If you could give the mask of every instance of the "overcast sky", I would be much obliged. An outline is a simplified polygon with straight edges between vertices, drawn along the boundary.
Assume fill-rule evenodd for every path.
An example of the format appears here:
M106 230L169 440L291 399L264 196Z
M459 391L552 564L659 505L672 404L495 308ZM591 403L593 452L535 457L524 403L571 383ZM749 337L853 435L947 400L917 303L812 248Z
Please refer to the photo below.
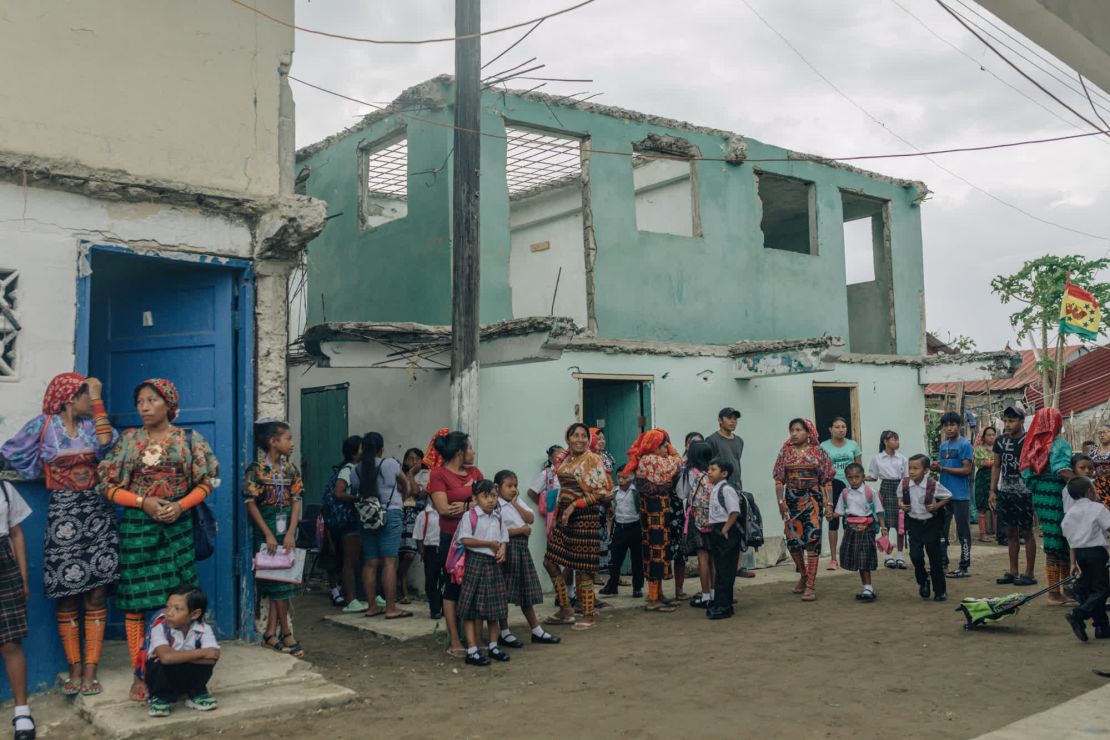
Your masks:
M729 130L790 149L831 156L909 151L890 131L926 150L1078 133L1072 115L1007 67L930 0L747 0L837 86L885 124L885 130L829 87L741 2L733 0L597 0L593 4L546 22L495 66L505 69L534 56L547 65L540 75L593 79L594 83L551 83L543 91L566 95L584 89L605 93L595 101ZM922 209L928 329L973 337L981 350L999 348L1012 336L1007 317L1011 309L993 298L988 284L994 275L1019 269L1023 261L1048 253L1103 256L1110 242L1077 235L1040 223L998 203L922 158L866 162L866 169L926 182L934 194ZM983 189L1038 216L1110 238L1110 137L1090 138L995 151L937 156L941 164ZM328 39L297 32L293 75L363 100L388 102L407 86L453 69L453 45L381 46ZM448 0L296 0L297 24L310 28L379 38L421 38L452 35L453 3ZM293 83L297 107L297 144L302 147L353 123L369 109ZM487 29L532 18L574 4L573 0L484 0L482 26ZM1013 57L1089 118L1087 101ZM490 59L518 38L522 30L484 37L484 59ZM900 4L975 60L964 57L899 8ZM1007 87L988 73L993 72L1053 112Z

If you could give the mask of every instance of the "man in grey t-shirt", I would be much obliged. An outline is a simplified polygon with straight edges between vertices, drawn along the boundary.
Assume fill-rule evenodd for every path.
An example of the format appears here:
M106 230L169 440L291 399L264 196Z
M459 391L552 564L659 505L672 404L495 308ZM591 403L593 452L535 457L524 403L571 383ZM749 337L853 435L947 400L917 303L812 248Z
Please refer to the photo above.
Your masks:
M709 435L704 441L710 446L714 457L719 457L730 462L733 467L733 474L729 476L728 482L738 492L742 491L741 462L744 445L743 440L735 432L741 413L732 407L724 407L719 413L718 417L719 427L718 431ZM756 575L742 566L737 575L741 577L750 578Z

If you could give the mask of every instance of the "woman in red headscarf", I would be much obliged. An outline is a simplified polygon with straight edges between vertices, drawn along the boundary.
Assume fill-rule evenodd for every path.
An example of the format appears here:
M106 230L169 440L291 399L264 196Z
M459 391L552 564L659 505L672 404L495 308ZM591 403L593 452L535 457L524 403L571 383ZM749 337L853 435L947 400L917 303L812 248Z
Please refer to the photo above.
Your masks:
M1070 444L1060 434L1064 422L1058 409L1048 407L1037 411L1026 435L1019 463L1019 469L1029 491L1042 531L1042 543L1046 558L1046 573L1048 584L1057 583L1068 576L1070 568L1070 549L1060 526L1064 513L1061 489L1072 476L1071 463L1072 450ZM1068 604L1068 600L1060 586L1049 591L1048 602L1058 605Z
M646 610L653 612L674 612L676 607L662 596L662 582L671 578L670 520L671 512L671 500L682 463L682 458L672 445L666 432L661 429L652 429L641 434L628 451L628 461L622 472L634 476L640 502L644 572L648 587Z
M57 625L69 667L69 675L63 686L63 695L96 695L102 691L97 676L107 614L106 599L118 578L119 541L113 508L97 494L97 466L116 439L101 398L102 382L76 373L63 373L51 380L43 399L42 414L32 419L0 449L0 453L25 480L43 477L50 495L44 546L44 593L57 601ZM85 655L82 663L79 616L84 606Z
M821 550L821 522L822 500L831 500L835 468L829 456L821 446L815 425L811 420L796 418L789 423L789 437L783 444L773 469L773 477L787 546L801 576L792 592L803 594L802 601L816 601L815 582Z
M217 460L200 434L172 425L179 408L178 390L166 379L149 379L136 386L133 401L144 426L124 431L115 447L99 465L100 489L107 500L125 508L120 531L120 576L117 604L125 613L125 630L133 666L140 669L137 665L145 630L145 612L164 606L169 591L181 584L198 584L192 518L183 514L201 503L219 485ZM137 672L130 694L133 701L145 700L147 689Z

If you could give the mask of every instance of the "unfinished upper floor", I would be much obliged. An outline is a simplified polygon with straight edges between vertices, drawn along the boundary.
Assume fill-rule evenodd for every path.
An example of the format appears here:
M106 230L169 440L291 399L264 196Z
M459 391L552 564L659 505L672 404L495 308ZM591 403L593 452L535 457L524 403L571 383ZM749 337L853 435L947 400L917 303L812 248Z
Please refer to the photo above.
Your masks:
M928 192L923 184L874 174L721 131L639 113L536 93L484 90L482 104L481 205L481 321L562 315L606 338L727 344L742 339L785 339L832 335L846 338L850 352L919 355L923 345L923 279L920 204ZM297 164L306 193L329 202L330 225L310 246L304 299L308 325L329 321L403 321L448 325L451 313L451 201L454 85L451 77L439 77L410 89L387 108L367 116L359 124L300 151Z

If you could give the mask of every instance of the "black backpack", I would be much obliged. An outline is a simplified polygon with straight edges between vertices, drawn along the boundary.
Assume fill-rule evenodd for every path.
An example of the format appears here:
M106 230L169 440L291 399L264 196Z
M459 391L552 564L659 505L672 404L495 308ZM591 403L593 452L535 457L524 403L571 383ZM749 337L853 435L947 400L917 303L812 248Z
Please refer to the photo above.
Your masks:
M747 492L740 492L740 496L743 503L743 525L741 529L742 538L741 545L743 551L752 548L758 549L765 544L763 529L763 520L754 496Z

